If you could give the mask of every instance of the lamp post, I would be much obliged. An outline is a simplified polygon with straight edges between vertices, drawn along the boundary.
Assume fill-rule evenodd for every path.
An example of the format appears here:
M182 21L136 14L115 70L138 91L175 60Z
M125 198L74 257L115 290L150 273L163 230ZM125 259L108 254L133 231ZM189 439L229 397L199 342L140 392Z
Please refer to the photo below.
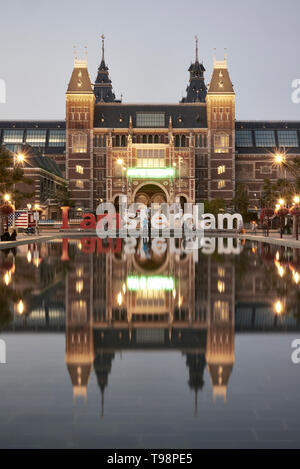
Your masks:
M290 209L290 213L293 217L293 225L294 227L293 232L295 232L295 237L298 242L299 236L299 228L298 228L300 209L300 198L299 196L295 196L293 200L294 204Z
M39 208L40 208L38 203L37 202L34 206L35 212L36 229L36 231L37 235L38 233L38 212Z
M13 165L15 170L16 166L16 165L20 165L24 163L25 159L25 158L24 154L20 153L13 155ZM13 228L15 228L15 208L16 210L15 200L12 204L14 208L13 219ZM13 186L14 190L14 194L15 192L16 186L15 182Z
M283 224L284 218L289 212L289 211L285 206L285 201L284 199L280 199L277 204L275 209L275 213L279 216L280 220L280 237L282 240L283 236Z
M286 164L286 154L284 153L278 152L273 155L273 160L275 164L276 165L280 167L281 169L284 168L284 179L287 179Z

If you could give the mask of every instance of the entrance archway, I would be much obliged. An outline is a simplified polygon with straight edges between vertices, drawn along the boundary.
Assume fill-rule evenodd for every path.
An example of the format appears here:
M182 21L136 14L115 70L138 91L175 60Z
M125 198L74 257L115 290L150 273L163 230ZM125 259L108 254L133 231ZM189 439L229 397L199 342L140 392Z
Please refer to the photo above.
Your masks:
M160 185L151 183L146 183L139 187L136 192L134 198L134 202L143 204L149 206L152 204L157 204L159 205L167 202L167 195L164 189Z

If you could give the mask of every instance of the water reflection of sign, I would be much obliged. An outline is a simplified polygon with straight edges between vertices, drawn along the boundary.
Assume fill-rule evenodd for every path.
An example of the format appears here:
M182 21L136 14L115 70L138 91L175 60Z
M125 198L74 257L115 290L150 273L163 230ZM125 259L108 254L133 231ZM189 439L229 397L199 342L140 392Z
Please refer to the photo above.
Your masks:
M127 286L128 290L132 291L145 290L149 291L156 290L156 291L160 290L164 290L168 291L173 290L174 286L174 281L172 277L160 276L128 276L127 279Z

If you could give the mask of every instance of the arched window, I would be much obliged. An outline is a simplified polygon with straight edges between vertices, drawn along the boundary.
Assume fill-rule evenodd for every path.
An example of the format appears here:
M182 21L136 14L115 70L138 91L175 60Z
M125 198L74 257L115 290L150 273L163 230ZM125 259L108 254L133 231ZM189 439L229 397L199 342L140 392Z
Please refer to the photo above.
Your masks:
M118 134L115 138L115 146L118 147L120 146L120 137Z
M143 135L143 143L147 143L147 135Z
M148 143L151 144L153 143L153 137L154 136L150 135L148 137Z
M178 135L176 135L175 140L175 145L176 147L180 147L180 136Z
M158 135L155 135L154 138L154 143L157 144L158 142Z
M125 147L126 145L125 139L125 135L122 135L121 140L121 146Z
M185 135L182 135L181 138L181 147L185 147L186 145L186 139Z

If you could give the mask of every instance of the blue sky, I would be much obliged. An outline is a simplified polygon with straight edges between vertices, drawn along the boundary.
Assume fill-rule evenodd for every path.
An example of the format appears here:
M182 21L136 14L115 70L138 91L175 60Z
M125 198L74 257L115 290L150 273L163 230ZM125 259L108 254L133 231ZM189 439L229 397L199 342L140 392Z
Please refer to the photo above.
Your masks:
M237 119L259 119L300 120L300 105L293 104L291 82L300 77L300 64L298 46L300 39L299 25L300 5L299 0L252 0L248 2L237 0L213 0L209 2L200 0L126 0L97 1L91 0L53 0L49 2L38 0L15 0L1 5L0 51L1 56L0 79L5 79L7 91L6 104L0 104L0 119L64 119L64 94L72 71L73 59L73 45L77 45L78 55L84 55L84 46L88 45L90 80L95 80L101 49L100 34L106 34L106 59L116 95L123 94L123 102L178 102L187 85L188 79L187 69L194 58L194 34L199 36L199 57L203 62L206 69L206 82L209 82L212 69L213 48L217 48L217 57L222 60L225 46L228 50L228 67L236 93Z

